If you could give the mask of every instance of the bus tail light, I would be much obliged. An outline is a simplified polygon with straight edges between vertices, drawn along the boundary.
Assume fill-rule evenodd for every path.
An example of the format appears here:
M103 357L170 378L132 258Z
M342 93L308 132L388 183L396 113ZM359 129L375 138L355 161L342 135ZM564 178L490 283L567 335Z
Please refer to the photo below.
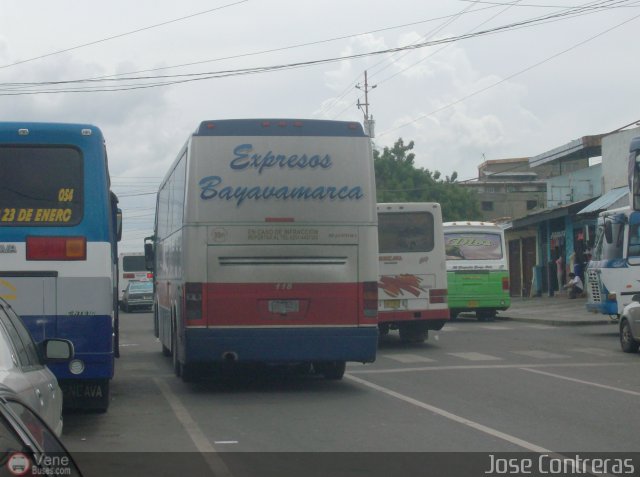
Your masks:
M502 290L505 291L509 291L510 289L509 278L507 277L503 277L502 280Z
M76 260L81 261L87 258L86 237L51 237L41 236L33 237L26 237L26 260L47 260L70 261Z
M363 282L363 298L364 316L369 317L376 317L378 310L378 282Z
M186 283L185 288L185 293L184 297L185 303L185 315L187 322L192 321L197 321L201 320L203 316L202 309L203 300L202 283Z
M146 276L148 280L149 279L153 279L153 272L147 272Z
M133 279L135 278L135 274L133 273L124 273L123 276L124 279Z
M429 292L429 297L430 303L435 304L440 304L447 303L447 289L430 289Z

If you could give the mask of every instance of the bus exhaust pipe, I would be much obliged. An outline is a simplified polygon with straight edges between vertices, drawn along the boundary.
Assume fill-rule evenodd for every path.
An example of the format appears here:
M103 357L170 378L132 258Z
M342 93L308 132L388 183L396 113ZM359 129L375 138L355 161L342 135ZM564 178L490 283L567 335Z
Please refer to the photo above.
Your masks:
M233 352L224 352L222 356L222 357L224 361L229 363L231 362L235 362L238 360L238 356L237 353Z

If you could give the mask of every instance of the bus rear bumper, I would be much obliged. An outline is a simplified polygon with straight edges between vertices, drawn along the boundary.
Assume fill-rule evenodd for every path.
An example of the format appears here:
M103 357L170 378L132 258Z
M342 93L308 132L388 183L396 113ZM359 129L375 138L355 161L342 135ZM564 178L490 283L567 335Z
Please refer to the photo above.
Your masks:
M602 302L600 303L588 303L585 305L588 312L610 315L618 315L617 302Z
M322 328L203 328L186 330L186 348L185 355L187 363L211 363L228 361L249 362L290 363L313 361L340 361L371 362L375 361L378 339L378 331L376 326L364 327Z

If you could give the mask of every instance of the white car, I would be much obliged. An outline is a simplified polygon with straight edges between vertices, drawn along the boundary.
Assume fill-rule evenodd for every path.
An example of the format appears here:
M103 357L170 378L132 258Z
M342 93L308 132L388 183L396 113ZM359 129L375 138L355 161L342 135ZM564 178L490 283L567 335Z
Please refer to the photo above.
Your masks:
M621 348L624 352L631 353L637 352L640 346L640 295L634 295L631 302L624 309L620 318L619 327Z
M0 385L4 385L14 392L39 414L42 418L59 437L62 433L63 424L62 415L62 392L54 375L46 366L47 363L67 361L73 358L73 346L70 341L58 339L48 339L36 345L20 318L6 301L0 297Z

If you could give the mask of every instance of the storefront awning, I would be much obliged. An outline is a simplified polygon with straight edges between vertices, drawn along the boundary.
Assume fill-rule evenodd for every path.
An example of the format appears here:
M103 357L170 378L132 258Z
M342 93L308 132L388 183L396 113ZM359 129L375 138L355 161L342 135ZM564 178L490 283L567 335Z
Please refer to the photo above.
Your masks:
M612 208L628 205L629 188L626 186L610 190L590 204L578 212L578 215L587 214L592 214Z

